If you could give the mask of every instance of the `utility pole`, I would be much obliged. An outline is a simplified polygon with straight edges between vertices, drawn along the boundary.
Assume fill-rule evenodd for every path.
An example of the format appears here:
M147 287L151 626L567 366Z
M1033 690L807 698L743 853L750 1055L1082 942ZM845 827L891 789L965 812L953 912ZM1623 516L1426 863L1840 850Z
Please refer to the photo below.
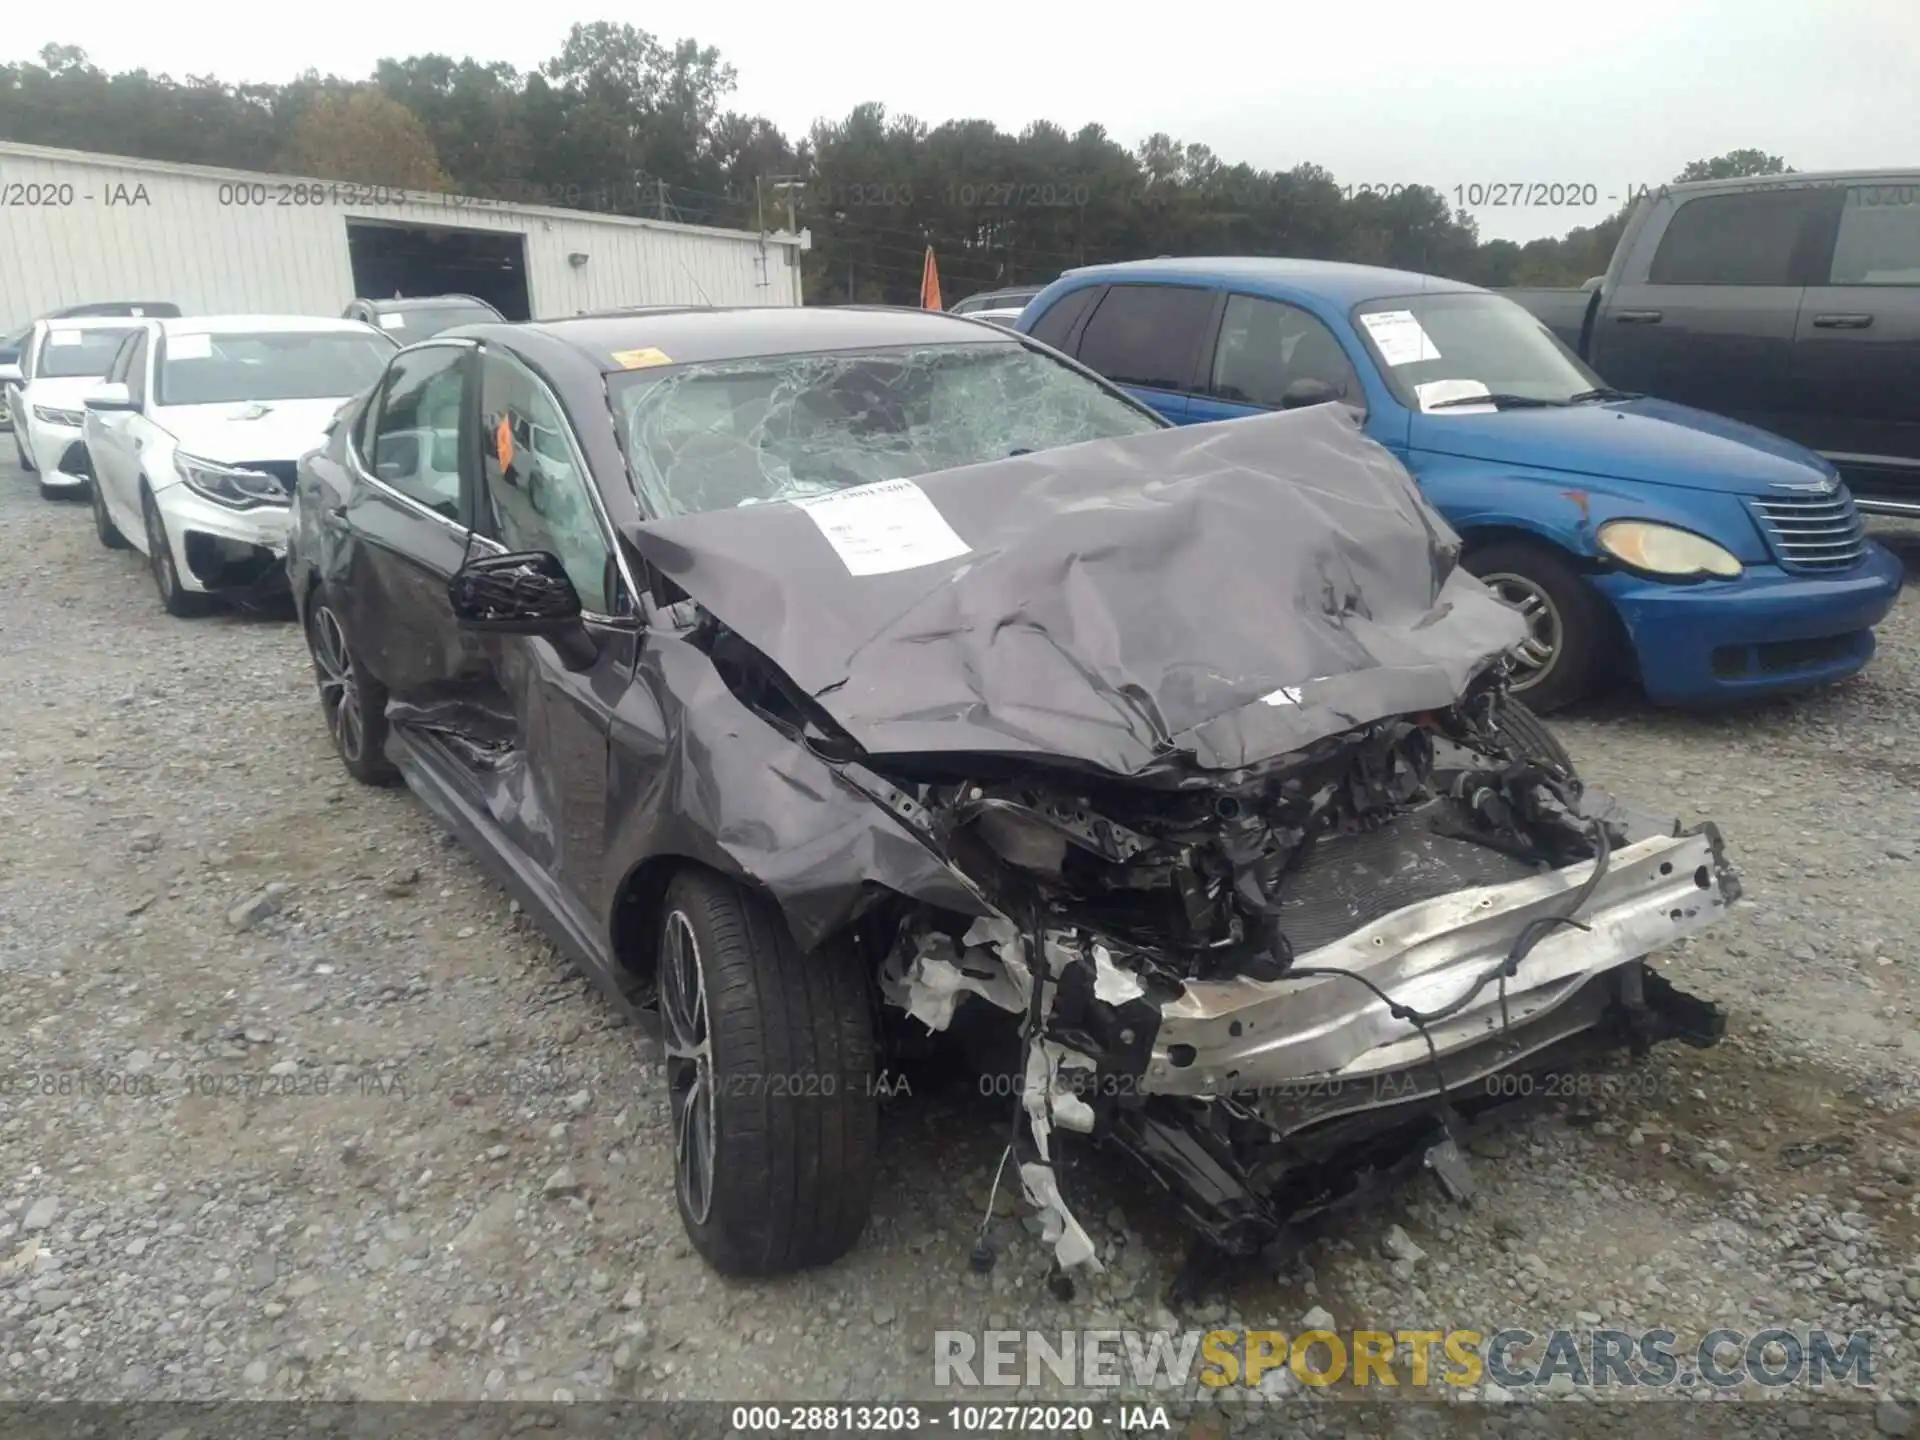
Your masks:
M664 179L658 179L656 183L657 187L658 218L664 222L668 217L667 190L667 185Z
M762 177L755 175L756 225L758 231L764 235L766 231L764 212L764 202Z

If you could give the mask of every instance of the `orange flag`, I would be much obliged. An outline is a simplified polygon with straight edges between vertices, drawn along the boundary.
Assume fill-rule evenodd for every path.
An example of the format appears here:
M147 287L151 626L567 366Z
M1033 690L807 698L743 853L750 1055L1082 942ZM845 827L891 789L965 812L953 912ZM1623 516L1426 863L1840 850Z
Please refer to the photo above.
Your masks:
M928 246L925 257L921 289L921 308L932 310L943 310L939 281L933 247Z

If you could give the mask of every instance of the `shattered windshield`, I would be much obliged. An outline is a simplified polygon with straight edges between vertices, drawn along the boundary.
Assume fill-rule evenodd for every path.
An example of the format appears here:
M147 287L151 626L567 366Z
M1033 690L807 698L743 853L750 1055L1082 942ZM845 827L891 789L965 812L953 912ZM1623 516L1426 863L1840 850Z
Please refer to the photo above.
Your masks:
M1123 437L1164 427L1157 417L1024 344L965 344L753 358L613 378L613 397L639 495L652 515L669 516L795 499L1092 440Z

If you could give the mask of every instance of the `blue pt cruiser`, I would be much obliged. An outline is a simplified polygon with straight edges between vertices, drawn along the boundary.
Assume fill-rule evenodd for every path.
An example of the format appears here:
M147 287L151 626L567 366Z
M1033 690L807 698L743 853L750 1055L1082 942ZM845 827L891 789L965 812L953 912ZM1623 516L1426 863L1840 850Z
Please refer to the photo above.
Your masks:
M1695 704L1800 688L1855 675L1874 653L1873 628L1895 603L1904 575L1897 558L1867 537L1851 497L1827 460L1775 435L1689 408L1610 389L1520 305L1480 288L1419 274L1329 262L1235 258L1163 260L1071 270L1029 302L1014 327L1120 384L1175 423L1200 423L1338 400L1364 411L1366 433L1400 458L1465 542L1465 566L1530 619L1533 637L1517 658L1516 688L1537 711L1553 710L1582 697L1625 661L1656 703Z

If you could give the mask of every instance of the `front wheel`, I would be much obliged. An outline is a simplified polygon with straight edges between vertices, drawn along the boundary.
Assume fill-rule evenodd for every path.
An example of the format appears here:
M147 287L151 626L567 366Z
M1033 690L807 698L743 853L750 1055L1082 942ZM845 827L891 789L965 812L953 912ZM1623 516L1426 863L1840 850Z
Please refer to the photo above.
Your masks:
M162 516L151 492L142 490L142 510L149 565L163 608L175 618L191 618L207 614L213 605L209 596L186 590L179 577Z
M19 425L24 425L24 420L16 423L14 434L14 442L19 465L23 472L30 474L39 473L23 441Z
M96 534L103 547L122 551L129 547L129 543L113 521L105 505L102 483L97 473L90 487L90 501Z
M385 756L387 691L358 666L338 614L320 593L315 595L310 605L306 631L320 701L330 735L345 768L360 783L371 786L388 786L399 779L399 772Z
M1562 555L1546 545L1523 541L1498 541L1468 553L1464 566L1507 604L1519 611L1528 628L1528 637L1515 651L1511 692L1537 714L1551 713L1587 697L1597 686L1611 650L1612 637L1606 601Z
M716 874L687 869L674 879L664 900L658 953L670 1106L675 1135L676 1196L684 1227L698 1252L722 1274L765 1276L831 1263L852 1248L865 1228L871 1208L877 1143L872 1014L866 973L854 951L831 944L811 953L800 951L779 911L769 901Z

